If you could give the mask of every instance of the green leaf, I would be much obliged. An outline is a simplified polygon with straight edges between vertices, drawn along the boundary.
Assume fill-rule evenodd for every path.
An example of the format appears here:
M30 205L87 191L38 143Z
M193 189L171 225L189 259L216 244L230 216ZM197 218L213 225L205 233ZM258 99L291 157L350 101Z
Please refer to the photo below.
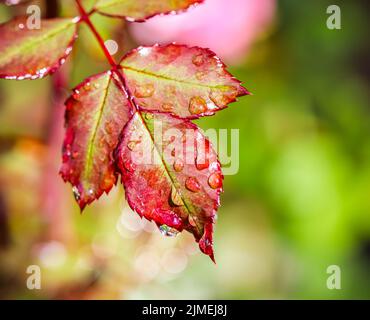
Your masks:
M103 14L116 17L124 17L129 20L134 21L142 21L156 15L161 14L166 14L181 11L186 9L190 6L203 2L203 0L133 0L98 0L95 6L95 10Z
M77 36L77 27L74 19L62 19L62 18L46 20L41 20L41 29L30 29L27 17L19 17L0 25L0 78L23 80L24 79L34 79L41 78L56 71L65 61L72 49L73 44Z

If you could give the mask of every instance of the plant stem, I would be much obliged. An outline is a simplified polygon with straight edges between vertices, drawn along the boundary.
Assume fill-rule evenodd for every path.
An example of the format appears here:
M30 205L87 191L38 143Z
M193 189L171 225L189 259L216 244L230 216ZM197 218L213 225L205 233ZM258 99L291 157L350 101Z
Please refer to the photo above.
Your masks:
M90 19L90 14L92 13L87 13L82 4L80 0L76 0L76 3L78 7L79 11L81 15L81 21L84 21L88 26L93 33L99 44L103 50L103 51L111 66L116 70L117 66L113 58L106 47L103 39L98 32L93 24Z
M96 11L92 10L88 14L85 9L81 3L81 0L75 0L78 7L79 11L81 15L81 21L85 22L88 26L94 35L103 51L108 61L112 67L111 71L117 75L121 82L124 90L127 96L129 102L134 111L138 111L139 109L135 102L133 97L128 86L122 70L115 62L112 56L109 52L104 43L104 41L97 30L92 22L91 23L90 15Z

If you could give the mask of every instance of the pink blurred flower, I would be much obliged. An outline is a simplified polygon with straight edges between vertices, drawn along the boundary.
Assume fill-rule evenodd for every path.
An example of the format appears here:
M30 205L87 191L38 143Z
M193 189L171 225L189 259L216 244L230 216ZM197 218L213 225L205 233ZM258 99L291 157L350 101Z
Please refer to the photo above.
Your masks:
M131 29L133 35L140 44L151 45L155 43L165 43L174 42L203 47L208 47L225 60L230 63L235 63L245 56L253 43L260 34L265 31L272 21L275 14L276 4L275 0L205 0L205 2L186 12L178 15L157 16L143 23L138 23L132 24Z

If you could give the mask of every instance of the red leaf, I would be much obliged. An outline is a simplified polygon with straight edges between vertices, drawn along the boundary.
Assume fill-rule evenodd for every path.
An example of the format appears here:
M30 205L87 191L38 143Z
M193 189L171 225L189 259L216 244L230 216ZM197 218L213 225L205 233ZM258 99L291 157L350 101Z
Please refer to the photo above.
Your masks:
M114 161L112 154L118 143L119 136L130 115L127 99L119 81L114 74L109 71L87 79L74 90L74 94L66 101L66 135L63 148L63 163L60 172L64 180L72 184L75 197L82 209L100 196L104 192L108 193L117 180Z
M41 29L30 29L27 25L27 17L19 17L0 25L0 32L1 36L0 41L0 78L23 80L24 79L38 79L56 71L65 61L72 49L73 44L77 36L77 27L74 19L61 18L46 20L41 20Z
M104 15L115 17L125 18L130 21L142 22L149 18L159 14L167 14L176 12L178 13L190 7L190 6L198 4L205 0L137 0L133 1L127 0L98 0L94 7L98 12Z
M225 66L215 54L210 50L197 47L190 48L183 45L172 44L164 46L141 47L132 51L123 58L121 63L129 88L137 103L144 110L157 110L170 113L185 118L196 118L207 115L212 115L217 111L226 107L230 103L235 101L237 97L248 94L247 90L241 86L240 82L227 71Z
M170 235L174 234L184 229L192 233L199 244L202 251L213 259L213 225L217 208L219 204L223 178L218 160L217 155L197 126L187 120L177 118L163 113L137 112L124 128L121 142L116 153L119 167L126 192L126 197L131 208L146 219L155 221L163 233Z

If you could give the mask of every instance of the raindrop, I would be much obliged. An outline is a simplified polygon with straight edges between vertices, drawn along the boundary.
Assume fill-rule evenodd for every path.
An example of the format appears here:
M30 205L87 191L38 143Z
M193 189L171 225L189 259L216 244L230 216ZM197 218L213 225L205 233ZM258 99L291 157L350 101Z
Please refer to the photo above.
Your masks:
M185 185L187 189L193 192L198 192L200 189L201 188L199 183L197 179L194 177L188 177L185 182Z
M154 117L152 113L146 113L145 116L146 120L152 120Z
M222 175L220 174L221 173L215 172L211 174L208 180L208 183L211 188L216 189L222 187Z
M79 90L75 90L72 96L74 100L75 99L77 101L78 101L80 97L80 93Z
M211 100L215 105L220 106L224 106L228 104L232 99L225 94L224 94L221 92L216 90L212 90L209 96Z
M127 145L128 149L132 151L134 150L136 146L139 142L137 141L129 141Z
M114 126L111 122L107 122L105 126L105 130L108 134L112 134L114 130Z
M199 80L200 81L204 79L206 75L204 72L197 72L195 75L198 81Z
M140 85L136 87L135 92L135 96L138 98L147 98L152 96L154 92L154 85L150 83L148 83L146 84Z
M89 195L92 196L94 195L94 190L93 189L89 189L88 192Z
M171 103L163 103L162 106L163 110L166 111L171 111L173 108L173 104Z
M73 193L74 196L77 202L78 201L81 199L81 195L77 187L75 186L74 185L72 189Z
M188 218L189 224L194 227L198 226L197 225L196 222L197 218L194 216L190 214L189 214Z
M192 61L194 65L198 67L204 64L204 58L203 54L198 54L194 56L193 55Z
M184 205L183 201L180 194L177 189L173 186L172 185L171 194L171 199L173 204L177 206L181 206Z
M131 172L135 170L135 168L132 162L128 159L127 159L123 161L123 165L125 169L129 172Z
M176 236L179 232L179 231L164 224L159 227L159 229L162 235L170 237L172 237Z
M84 90L86 91L90 91L91 90L91 86L90 82L87 82L84 86Z
M208 168L209 166L209 160L207 156L206 158L202 157L200 159L199 155L196 159L196 163L195 164L197 169L199 170L203 170Z
M207 106L206 102L203 98L199 97L194 97L190 99L189 106L189 112L192 114L200 114L206 112L207 108Z
M176 159L173 165L175 171L177 172L181 172L183 170L184 166L184 164L182 160L180 159Z

